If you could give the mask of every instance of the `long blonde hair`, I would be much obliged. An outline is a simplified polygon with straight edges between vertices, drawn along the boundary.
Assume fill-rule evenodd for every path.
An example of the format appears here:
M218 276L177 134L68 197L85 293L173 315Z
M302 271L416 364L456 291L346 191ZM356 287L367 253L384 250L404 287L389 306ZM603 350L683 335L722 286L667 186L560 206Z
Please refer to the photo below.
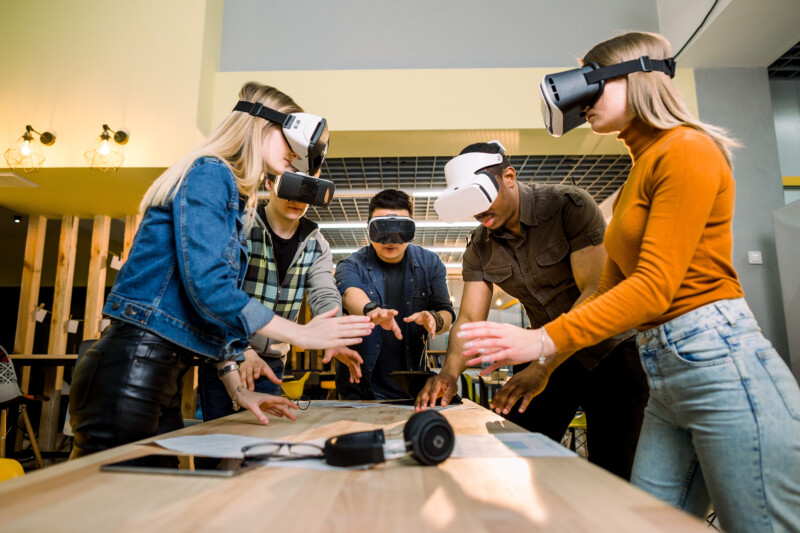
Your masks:
M270 128L280 128L280 125L246 113L235 111L226 117L196 149L166 170L150 187L145 194L139 206L140 212L144 213L148 207L166 204L173 199L193 162L200 157L208 156L215 157L223 161L235 175L239 193L248 198L246 223L247 227L252 223L257 201L257 188L265 172L265 164L261 153L262 141ZM291 98L277 89L254 82L244 83L238 99L251 102L260 102L265 106L283 113L294 113L303 111Z
M654 72L635 72L627 75L627 95L628 105L643 122L658 129L669 129L682 125L691 127L704 133L714 140L730 164L732 159L732 148L741 145L731 138L723 128L703 123L692 115L682 97L666 73ZM658 34L642 32L631 32L610 39L600 43L591 49L583 58L583 64L593 62L602 67L637 59L642 56L662 60L672 57L673 53L670 43L662 36Z

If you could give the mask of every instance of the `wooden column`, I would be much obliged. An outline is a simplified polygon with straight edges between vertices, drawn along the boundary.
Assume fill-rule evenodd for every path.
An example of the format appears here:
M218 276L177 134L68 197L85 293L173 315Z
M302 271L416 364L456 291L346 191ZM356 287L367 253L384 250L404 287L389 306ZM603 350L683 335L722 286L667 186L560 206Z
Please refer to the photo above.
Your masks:
M99 215L94 217L91 252L88 279L84 322L83 339L95 339L100 337L100 323L102 316L107 269L107 260L111 222L109 216Z
M66 354L67 331L71 301L79 219L75 216L65 215L62 220L52 315L48 354ZM64 367L47 368L45 375L44 394L50 397L50 401L43 403L40 425L39 440L41 448L45 450L52 450L55 444L55 439L58 432L57 425L59 418L59 411Z
M36 321L35 316L39 297L41 276L47 221L44 216L30 215L29 219L21 285L21 289L17 319L17 323L14 347L14 353L21 353L28 354L33 353L33 345ZM30 366L24 366L19 386L27 394L30 376Z
M124 242L122 261L124 262L127 258L141 220L141 216L137 213L132 215L126 215L125 219Z

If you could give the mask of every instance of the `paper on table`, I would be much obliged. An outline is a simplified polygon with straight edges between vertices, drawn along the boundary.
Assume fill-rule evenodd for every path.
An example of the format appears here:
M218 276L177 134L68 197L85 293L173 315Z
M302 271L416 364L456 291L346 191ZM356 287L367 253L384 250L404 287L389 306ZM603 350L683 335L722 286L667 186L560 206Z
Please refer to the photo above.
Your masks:
M456 436L455 446L451 458L500 457L572 457L578 455L540 433L499 433L497 434Z
M253 444L268 441L267 439L229 434L213 434L209 435L194 435L155 440L154 443L167 449L190 455L199 455L218 458L243 458L242 447Z

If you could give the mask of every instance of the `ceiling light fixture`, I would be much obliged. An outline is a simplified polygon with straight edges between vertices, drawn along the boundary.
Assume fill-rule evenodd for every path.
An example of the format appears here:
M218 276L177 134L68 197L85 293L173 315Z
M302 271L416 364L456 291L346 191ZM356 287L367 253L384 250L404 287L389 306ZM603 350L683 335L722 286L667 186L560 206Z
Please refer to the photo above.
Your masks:
M103 131L84 155L87 162L92 169L103 172L116 171L124 161L123 149L122 145L126 144L129 139L129 135L125 132L120 130L118 131L111 130L108 125L103 124Z
M56 139L55 135L50 132L39 133L27 124L25 133L9 148L5 151L5 159L10 168L17 170L21 170L26 173L38 171L45 159L40 143L48 146L53 145ZM31 133L39 135L38 141Z

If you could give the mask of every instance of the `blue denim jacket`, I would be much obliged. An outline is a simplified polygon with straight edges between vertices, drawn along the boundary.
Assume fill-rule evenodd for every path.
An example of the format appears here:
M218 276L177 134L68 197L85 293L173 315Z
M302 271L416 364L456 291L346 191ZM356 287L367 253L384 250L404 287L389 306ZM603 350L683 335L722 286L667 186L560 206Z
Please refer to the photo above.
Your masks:
M446 283L446 268L437 254L410 243L406 250L405 302L404 309L398 309L397 321L403 331L403 336L406 348L405 358L409 363L409 370L416 370L423 351L425 340L422 335L426 333L424 328L414 323L406 324L401 319L422 310L449 312L455 322L455 314ZM339 291L342 295L349 287L356 287L362 290L375 302L382 306L385 300L384 279L380 261L371 245L362 248L347 258L337 263L335 277ZM337 389L343 398L357 398L384 397L383 391L373 390L371 379L381 352L383 328L377 326L368 337L364 337L360 344L352 346L363 358L361 386L349 383L349 370L343 365L339 365L336 380Z
M134 324L188 349L216 360L238 358L255 332L271 320L274 313L240 289L247 264L247 249L242 219L245 203L240 197L234 175L220 159L204 157L194 161L173 200L164 205L148 208L137 232L127 260L119 272L103 310L104 315Z

